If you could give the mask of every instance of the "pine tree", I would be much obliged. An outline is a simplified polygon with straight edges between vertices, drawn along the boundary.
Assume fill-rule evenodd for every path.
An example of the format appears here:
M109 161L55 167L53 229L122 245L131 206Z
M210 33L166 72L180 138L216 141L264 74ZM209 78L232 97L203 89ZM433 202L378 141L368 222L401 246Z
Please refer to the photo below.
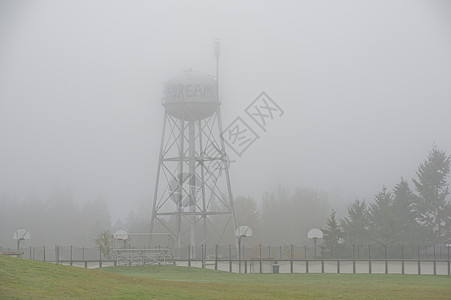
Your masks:
M398 244L417 244L423 242L424 236L420 227L415 218L415 214L413 210L414 197L415 197L408 184L402 177L401 180L395 187L393 191L393 205L392 210L394 217L395 215L394 233Z
M443 151L434 146L430 152L427 159L419 166L416 173L418 180L413 179L418 195L415 197L414 210L416 212L418 221L426 228L429 233L431 242L440 242L447 238L447 231L451 217L448 212L450 203L445 199L449 194L447 179L450 173L450 166L451 158Z
M347 207L348 211L348 216L340 221L341 226L343 230L344 239L347 245L368 244L369 240L368 235L369 228L368 213L368 209L365 201L361 201L357 199L356 201Z
M331 251L336 251L340 248L342 239L343 237L343 233L341 227L340 227L337 219L336 218L336 212L337 211L333 210L327 221L327 228L322 230L324 235L323 240L325 248L330 250Z
M387 188L383 186L382 191L376 194L374 202L370 204L369 211L370 230L369 230L372 242L383 245L392 244L396 241L395 232L394 233L395 218L392 211L393 197L391 193L387 192Z

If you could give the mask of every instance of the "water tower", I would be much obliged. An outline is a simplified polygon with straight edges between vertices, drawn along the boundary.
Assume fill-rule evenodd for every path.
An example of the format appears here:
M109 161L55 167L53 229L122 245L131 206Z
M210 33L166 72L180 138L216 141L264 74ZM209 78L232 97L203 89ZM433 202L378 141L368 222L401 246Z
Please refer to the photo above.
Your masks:
M224 142L220 137L222 126L218 87L219 61L219 42L215 42L215 53L217 65L215 79L209 76L189 70L181 73L166 82L162 104L164 108L164 118L151 221L151 233L169 232L173 238L178 249L188 245L193 246L193 256L195 256L195 246L204 244L211 245L229 243L234 239L235 222L232 196L227 159Z

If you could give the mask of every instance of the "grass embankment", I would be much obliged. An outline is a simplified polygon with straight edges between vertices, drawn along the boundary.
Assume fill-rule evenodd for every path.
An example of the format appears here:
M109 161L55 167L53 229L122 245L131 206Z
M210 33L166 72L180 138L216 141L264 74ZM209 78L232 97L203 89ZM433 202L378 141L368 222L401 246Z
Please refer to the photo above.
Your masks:
M446 276L339 274L236 274L218 271L181 267L113 267L100 270L91 270L0 256L0 299L9 298L63 298L67 297L88 298L155 299L355 299L451 299L451 278Z

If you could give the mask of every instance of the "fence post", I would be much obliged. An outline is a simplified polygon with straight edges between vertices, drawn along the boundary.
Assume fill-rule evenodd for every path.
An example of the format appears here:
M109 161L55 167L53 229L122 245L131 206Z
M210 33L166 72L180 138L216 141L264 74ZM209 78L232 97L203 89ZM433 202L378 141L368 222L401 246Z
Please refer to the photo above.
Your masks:
M247 260L244 260L244 273L247 273Z
M404 255L404 247L402 243L401 248L401 255L402 263L401 261L402 267L402 274L405 274L405 270Z
M368 248L368 253L369 269L369 274L373 273L372 272L372 268L371 255L371 247L369 243Z
M384 245L384 249L385 263L385 274L388 274L388 268L387 253L387 245Z
M206 254L204 250L204 244L201 244L201 267L204 268L205 268L205 265L204 258Z
M229 244L229 272L232 272L232 257L231 244Z
M31 261L32 257L32 248L30 245L29 249L30 247L29 252L29 258Z
M59 264L59 246L55 246L55 260L56 264Z
M259 247L259 251L260 261L259 263L260 273L262 273L262 247L260 242Z
M188 248L188 267L191 267L191 246L189 243Z
M99 247L99 268L102 268L102 254L101 247Z
M204 268L205 268L204 257L205 253L204 252L204 244L201 244L201 267Z
M280 245L280 255L279 259L282 259L280 260L284 259L282 251L282 245Z
M294 249L293 244L291 244L290 249L290 273L293 273L293 265Z
M353 266L353 273L356 273L356 268L355 253L355 245L353 244L352 250Z
M218 245L215 245L215 270L217 270L218 266Z
M72 262L73 258L73 249L71 244L70 249L70 266L74 265L73 264L73 260Z
M433 272L435 276L436 274L436 246L434 243L433 257L434 261L433 262Z
M450 247L451 245L448 245L447 249L448 259L448 276L451 276L451 269L450 254Z
M418 262L418 275L421 275L421 271L420 256L420 245L418 244L417 256Z
M324 258L323 253L324 255L323 247L323 243L321 246L321 260L322 258L321 263L321 270L323 274L324 272Z
M43 261L45 262L46 261L45 250L45 246L44 244L43 251Z

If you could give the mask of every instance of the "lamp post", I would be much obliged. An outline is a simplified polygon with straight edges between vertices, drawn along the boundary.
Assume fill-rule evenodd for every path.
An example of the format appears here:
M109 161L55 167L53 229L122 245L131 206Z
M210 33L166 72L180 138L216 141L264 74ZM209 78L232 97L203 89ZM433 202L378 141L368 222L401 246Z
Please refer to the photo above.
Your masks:
M242 225L236 229L235 234L236 238L238 238L238 250L239 268L239 273L241 273L241 242L242 238L248 237L252 236L252 230L250 227L246 225Z

